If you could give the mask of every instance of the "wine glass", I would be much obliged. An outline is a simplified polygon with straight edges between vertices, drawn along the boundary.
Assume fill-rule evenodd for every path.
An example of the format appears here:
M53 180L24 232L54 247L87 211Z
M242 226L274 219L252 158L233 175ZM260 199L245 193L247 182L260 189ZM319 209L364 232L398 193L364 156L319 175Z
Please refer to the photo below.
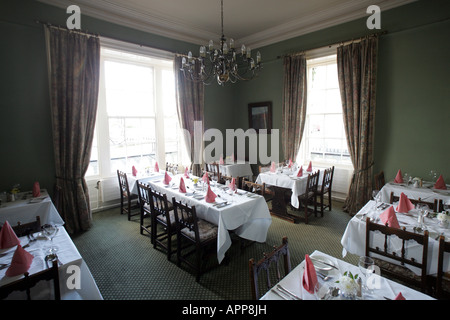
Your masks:
M53 244L53 239L57 233L58 232L58 228L56 225L50 224L48 224L43 226L43 234L51 241L51 245L48 252L50 253L48 254L55 254L58 250Z
M358 265L359 269L364 277L364 287L370 294L372 290L367 286L367 280L372 273L373 275L375 268L375 263L373 259L367 256L361 256L359 259Z
M373 190L372 192L372 196L376 203L376 205L375 203L376 207L378 207L379 195L379 190Z

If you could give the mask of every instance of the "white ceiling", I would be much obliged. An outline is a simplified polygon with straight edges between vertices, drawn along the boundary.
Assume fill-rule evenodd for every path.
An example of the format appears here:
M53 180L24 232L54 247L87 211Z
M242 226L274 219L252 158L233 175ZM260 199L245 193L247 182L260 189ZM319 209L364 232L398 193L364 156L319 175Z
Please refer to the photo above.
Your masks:
M386 10L412 2L417 0L262 0L224 0L224 33L226 38L234 38L237 45L244 43L248 46L256 48L274 43L362 17L370 17L366 11L369 5L378 5L381 9L381 14ZM66 9L71 4L79 5L81 12L81 16L86 15L109 21L117 24L172 38L197 44L206 44L211 39L217 43L221 35L221 0L37 0ZM83 29L83 23L81 18L81 29Z

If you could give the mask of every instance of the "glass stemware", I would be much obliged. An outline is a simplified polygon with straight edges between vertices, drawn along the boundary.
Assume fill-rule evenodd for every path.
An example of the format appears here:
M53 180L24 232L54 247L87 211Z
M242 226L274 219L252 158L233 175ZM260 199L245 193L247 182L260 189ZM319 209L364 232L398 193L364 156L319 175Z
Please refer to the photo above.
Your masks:
M54 238L58 231L58 227L55 225L48 224L43 226L43 234L51 241L51 245L48 251L50 255L51 254L55 254L58 251L56 247L53 244L53 238Z
M372 291L371 286L367 286L367 281L371 274L373 274L375 270L375 263L373 259L367 256L361 256L359 259L358 265L359 269L364 277L364 280L363 287L369 294L373 292Z

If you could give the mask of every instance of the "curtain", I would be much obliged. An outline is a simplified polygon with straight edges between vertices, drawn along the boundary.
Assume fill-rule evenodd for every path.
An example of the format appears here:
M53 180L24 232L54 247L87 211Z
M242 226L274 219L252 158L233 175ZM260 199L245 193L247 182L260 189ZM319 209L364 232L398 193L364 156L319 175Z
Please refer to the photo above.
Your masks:
M343 209L351 215L356 214L371 197L373 174L374 125L375 119L376 93L377 57L378 37L369 37L360 42L338 47L337 52L338 75L343 111L344 124L350 156L354 167L354 173Z
M49 67L50 95L54 152L56 173L55 202L58 211L64 220L67 231L72 234L89 229L91 225L92 218L89 200L88 189L84 177L89 165L92 144L96 119L98 92L99 86L100 48L99 38L62 29L45 26Z
M204 84L200 82L195 82L185 77L182 71L180 71L182 64L182 57L177 55L174 59L174 70L176 85L176 92L177 110L181 128L187 131L189 133L184 137L188 152L190 152L190 158L192 165L192 173L197 176L201 176L203 159L202 155L203 151L203 141L202 137L203 133L204 94ZM197 142L196 144L194 133L201 134L201 136L197 136ZM199 71L199 67L197 64L197 68Z
M289 56L284 57L283 66L284 64L284 86L282 112L282 142L284 157L286 159L291 159L295 162L300 145L304 129L306 117L307 89L306 72L307 74L306 62L306 58L304 54L301 55Z

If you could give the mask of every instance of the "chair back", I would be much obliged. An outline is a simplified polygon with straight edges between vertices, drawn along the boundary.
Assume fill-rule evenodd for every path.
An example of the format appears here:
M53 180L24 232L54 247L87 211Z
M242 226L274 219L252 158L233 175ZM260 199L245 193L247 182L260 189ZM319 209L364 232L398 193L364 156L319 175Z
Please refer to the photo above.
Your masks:
M409 199L414 206L418 204L422 204L426 205L432 210L435 212L441 212L443 209L443 204L442 199L436 199L432 202L423 201L420 197L419 199ZM395 196L393 191L392 193L391 191L390 198L390 204L392 204L395 202L399 201L400 196Z
M246 191L250 192L264 196L266 192L266 187L265 183L259 184L243 179L242 182L242 189Z
M150 186L146 184L139 181L137 181L137 186L139 203L141 208L141 212L149 214L151 213L150 189L151 190Z
M315 192L314 193L317 191L318 183L320 172L320 170L317 170L317 172L309 174L307 181L307 184L305 194L307 194L311 192Z
M10 294L15 291L25 291L27 296L27 300L31 300L31 294L30 290L41 281L49 281L53 280L54 286L54 300L60 300L61 298L59 280L58 264L57 260L53 260L52 267L34 274L30 276L28 272L24 273L24 278L20 279L8 284L4 285L0 287L0 299L4 299Z
M370 256L374 254L390 259L395 260L403 266L406 264L421 269L421 277L420 286L423 292L426 290L427 269L428 245L428 231L425 231L424 234L413 233L405 230L405 228L402 229L389 227L384 225L371 222L369 217L366 220L366 234L365 255ZM422 258L421 260L414 257L409 257L407 247L411 240L422 246ZM377 231L381 232L384 236L384 241L383 248L373 245L370 234ZM401 241L401 247L400 254L396 251L392 250L389 246L391 236L397 236ZM403 277L403 274L393 272L382 267L384 266L378 266L387 273L409 282L411 279Z
M156 217L160 215L164 215L166 217L167 225L170 226L171 224L169 212L169 207L167 199L167 195L159 192L150 188L149 190L150 198L150 209L153 216L154 217Z
M331 192L332 184L334 173L334 166L332 166L332 167L325 170L324 173L320 193Z
M375 190L381 190L385 183L384 171L380 171L379 173L375 174L374 179L374 184Z
M17 225L12 227L12 228L17 236L20 237L28 235L37 232L41 231L41 225L40 216L36 216L36 220L32 222L28 223L22 224L18 221Z
M198 226L198 218L197 218L195 206L190 206L179 201L174 197L173 198L174 214L178 231L183 230L181 229L187 228L191 234L194 233L195 242L200 243L200 238Z
M220 175L219 164L214 162L215 163L205 163L205 171L211 179L216 181L220 181Z
M267 254L263 252L263 258L257 262L252 258L249 261L249 270L252 298L255 300L260 298L262 291L260 288L260 284L265 285L264 292L268 291L274 284L278 282L291 271L290 257L287 237L283 237L281 246L273 246L273 251ZM280 271L281 259L284 263L284 274Z
M445 242L445 238L442 234L439 239L438 261L437 277L436 281L435 296L436 298L440 299L444 298L443 289L444 266L444 262L449 260L450 259L445 260L444 256L446 252L450 254L450 242Z
M119 170L117 170L118 179L119 183L120 193L121 191L121 196L128 197L130 196L129 183L128 185L127 175L126 173Z

